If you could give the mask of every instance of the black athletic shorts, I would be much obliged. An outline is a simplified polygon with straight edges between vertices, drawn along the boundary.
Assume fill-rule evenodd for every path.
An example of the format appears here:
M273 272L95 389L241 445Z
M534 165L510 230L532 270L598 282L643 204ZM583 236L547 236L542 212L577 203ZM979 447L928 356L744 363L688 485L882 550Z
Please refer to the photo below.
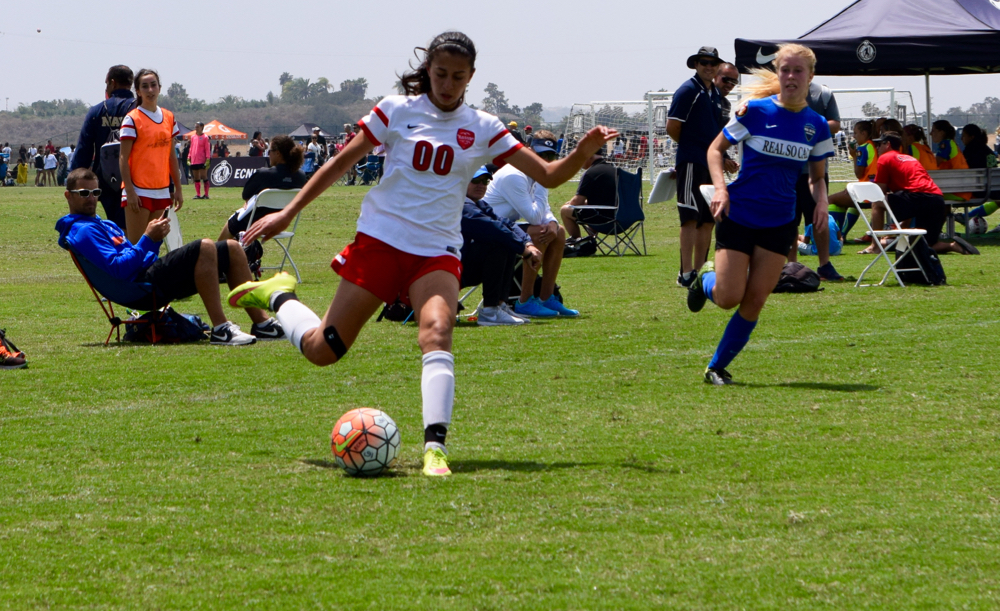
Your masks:
M935 194L898 191L887 195L887 202L898 221L902 222L908 219L915 219L915 227L927 230L925 239L931 247L939 241L942 229L947 217L947 208L944 201L943 196Z
M752 256L756 246L768 251L787 256L790 249L796 244L798 224L797 220L785 225L768 228L752 228L739 224L726 217L716 225L715 235L716 239L716 250L734 250Z
M812 224L815 211L816 203L812 196L809 184L809 174L800 174L796 184L796 210L795 223L797 227L801 220L805 220L804 225ZM827 173L824 177L828 192L829 190L829 176Z
M153 285L160 297L168 301L186 298L198 293L195 281L195 268L200 256L201 240L191 242L159 259L136 278L136 282L146 282ZM227 272L229 267L229 253L226 241L216 242L219 276Z
M699 186L713 183L707 167L692 163L682 163L677 168L677 203L681 225L691 221L696 221L698 228L707 223L715 222L710 210L709 203L703 199Z
M189 166L191 170L200 170L205 169L206 165L204 162L203 163L197 164L192 164Z

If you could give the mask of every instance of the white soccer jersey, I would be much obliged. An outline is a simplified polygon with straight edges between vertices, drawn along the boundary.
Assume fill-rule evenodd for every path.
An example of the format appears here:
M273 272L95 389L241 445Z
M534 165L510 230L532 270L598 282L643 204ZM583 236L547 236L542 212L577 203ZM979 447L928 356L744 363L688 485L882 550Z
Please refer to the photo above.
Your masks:
M498 163L522 147L495 116L462 105L451 113L440 110L425 96L386 96L360 123L368 139L375 145L384 145L386 150L384 173L379 185L371 189L363 200L357 230L382 241L404 252L420 256L436 256L448 254L458 257L462 246L461 219L465 193L475 171L488 162Z

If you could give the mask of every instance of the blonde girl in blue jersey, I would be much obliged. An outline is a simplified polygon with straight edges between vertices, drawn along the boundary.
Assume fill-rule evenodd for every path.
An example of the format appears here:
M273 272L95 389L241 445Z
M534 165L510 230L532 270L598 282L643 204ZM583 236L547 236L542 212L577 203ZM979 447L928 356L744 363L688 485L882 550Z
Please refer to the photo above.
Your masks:
M688 292L688 307L697 313L709 299L724 310L739 307L732 317L705 374L705 382L717 385L732 384L732 378L726 368L747 343L767 299L778 282L789 249L797 241L797 223L795 219L795 184L803 164L809 163L809 184L816 206L812 223L816 226L827 223L828 201L824 179L825 159L835 154L827 120L807 107L807 97L815 66L815 55L808 47L792 44L780 47L775 60L776 73L765 70L756 71L758 82L750 86L752 100L735 112L732 120L708 149L708 163L715 189L710 208L717 222L715 263L707 262ZM723 163L725 152L738 141L744 144L740 177L730 185L726 185Z
M354 167L375 145L384 144L387 152L383 179L364 198L355 241L335 257L332 267L341 277L335 297L322 320L294 296L295 278L280 274L267 281L243 284L230 293L229 304L252 303L274 310L289 340L311 362L322 367L339 361L354 343L363 327L382 304L400 298L414 307L423 366L421 381L425 437L423 474L434 477L451 475L444 444L454 401L454 359L451 352L461 270L458 254L462 244L460 221L467 186L475 172L486 162L509 163L548 189L568 181L605 142L615 139L619 133L602 126L592 128L568 157L548 163L516 141L496 117L464 106L464 96L475 71L476 46L461 32L446 32L436 37L423 52L423 63L400 78L407 95L385 97L360 123L362 130L328 163L319 170L286 208L256 222L246 233L243 241L266 240L284 230L302 209Z

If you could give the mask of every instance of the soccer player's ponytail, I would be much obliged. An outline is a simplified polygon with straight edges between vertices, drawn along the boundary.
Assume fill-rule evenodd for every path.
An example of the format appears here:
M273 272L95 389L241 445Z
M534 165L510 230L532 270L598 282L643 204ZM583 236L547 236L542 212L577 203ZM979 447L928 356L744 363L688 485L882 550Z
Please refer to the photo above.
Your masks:
M284 161L287 168L288 172L292 173L299 169L303 163L304 157L303 149L295 144L293 139L285 135L279 135L271 139L271 149L279 153Z
M426 49L417 47L416 51L424 51L423 58L419 66L403 74L400 78L400 85L406 95L420 95L431 92L429 69L430 64L437 55L442 52L460 56L467 58L470 64L470 69L475 69L476 49L474 44L469 37L460 32L445 32L434 38Z

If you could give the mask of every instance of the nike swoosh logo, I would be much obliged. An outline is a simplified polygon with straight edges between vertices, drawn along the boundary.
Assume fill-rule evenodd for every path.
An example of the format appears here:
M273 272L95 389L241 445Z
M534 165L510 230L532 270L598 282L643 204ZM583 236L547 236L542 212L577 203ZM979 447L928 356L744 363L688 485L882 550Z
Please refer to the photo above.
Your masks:
M345 440L343 444L334 444L334 446L336 453L342 453L346 448L350 446L353 442L361 433L361 431L355 429L351 433Z
M762 48L760 48L757 53L756 58L756 62L761 65L769 63L776 58L776 53L768 55L764 55L762 52Z
M279 334L279 330L272 328L267 330L259 329L256 330L256 335L259 337L277 337Z
M765 125L765 128L768 129L769 129L777 127L777 125Z
M421 127L421 124L411 125L407 124L407 128L409 129L413 129L419 127Z

